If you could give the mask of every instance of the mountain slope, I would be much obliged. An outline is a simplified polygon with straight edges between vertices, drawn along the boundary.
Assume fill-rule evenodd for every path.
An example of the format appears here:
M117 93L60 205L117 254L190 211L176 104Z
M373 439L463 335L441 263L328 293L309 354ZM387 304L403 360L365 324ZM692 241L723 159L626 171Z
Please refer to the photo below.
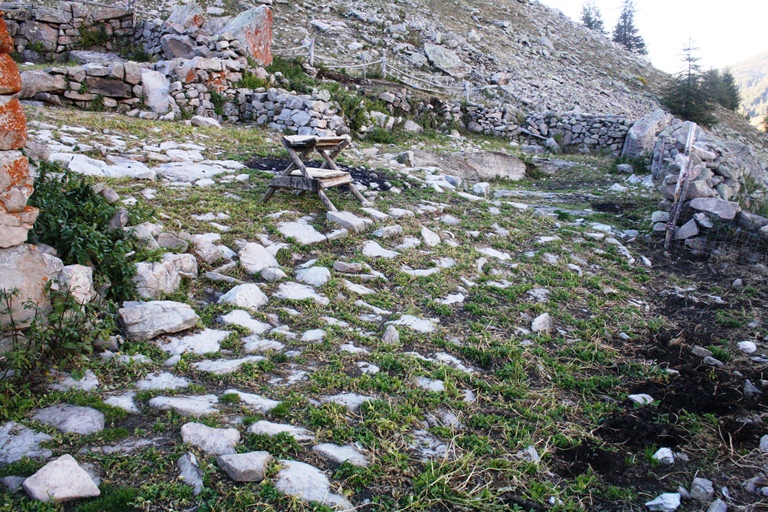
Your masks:
M768 50L736 64L730 67L740 91L742 99L742 108L749 117L752 124L757 127L761 122L768 108Z

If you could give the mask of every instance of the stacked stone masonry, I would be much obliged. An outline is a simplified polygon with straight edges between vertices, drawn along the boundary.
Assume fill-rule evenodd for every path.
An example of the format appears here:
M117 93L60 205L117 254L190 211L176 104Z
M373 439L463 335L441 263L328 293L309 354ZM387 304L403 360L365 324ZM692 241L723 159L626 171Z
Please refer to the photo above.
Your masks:
M80 3L60 2L57 8L36 5L32 5L6 10L7 29L15 42L15 50L24 62L64 62L69 60L69 52L76 50L88 50L115 51L132 46L134 35L134 18L133 11L117 7L97 7Z

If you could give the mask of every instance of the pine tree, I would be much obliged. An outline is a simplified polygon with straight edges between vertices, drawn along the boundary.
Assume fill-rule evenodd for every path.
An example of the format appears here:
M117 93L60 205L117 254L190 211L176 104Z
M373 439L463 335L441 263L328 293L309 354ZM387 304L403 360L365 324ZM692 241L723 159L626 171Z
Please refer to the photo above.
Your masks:
M591 0L584 3L582 7L581 18L582 24L587 28L601 34L605 34L604 23L600 12L594 0Z
M645 56L648 52L643 38L639 35L634 23L635 8L633 0L624 0L624 4L616 26L613 33L613 41L622 45L630 51Z
M725 108L732 111L736 111L741 103L741 100L738 88L735 82L735 79L730 70L726 70L722 73L715 69L711 69L703 73L702 78L702 86L705 92L710 95L710 100L719 104Z
M705 80L698 64L699 59L694 53L699 49L693 46L694 41L690 40L683 50L683 60L686 69L676 75L664 92L662 101L674 115L697 123L703 126L708 127L718 122L712 113L714 108L711 95L705 88Z
M741 97L735 78L729 69L726 69L722 75L722 82L723 82L720 96L718 99L718 103L729 110L734 111L738 110L741 104Z

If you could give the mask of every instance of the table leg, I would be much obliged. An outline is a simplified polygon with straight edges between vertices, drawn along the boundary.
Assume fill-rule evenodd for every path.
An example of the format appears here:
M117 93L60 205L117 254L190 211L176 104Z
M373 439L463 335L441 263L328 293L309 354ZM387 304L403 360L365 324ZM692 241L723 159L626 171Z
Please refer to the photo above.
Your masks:
M337 209L332 203L322 190L318 190L317 194L324 205L327 209L329 211L333 212L337 212L338 210Z

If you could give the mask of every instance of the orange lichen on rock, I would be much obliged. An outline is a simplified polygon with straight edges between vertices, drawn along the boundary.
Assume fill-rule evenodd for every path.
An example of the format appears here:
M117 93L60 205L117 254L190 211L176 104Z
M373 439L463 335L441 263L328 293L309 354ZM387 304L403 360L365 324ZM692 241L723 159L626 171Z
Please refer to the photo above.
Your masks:
M273 15L271 9L266 8L264 17L245 30L245 36L249 44L252 56L260 65L265 66L272 64L273 60L271 53Z
M18 98L0 97L0 150L14 150L22 148L26 144L27 136L26 118Z
M10 188L31 185L33 181L29 172L28 159L19 151L8 151L4 152L0 152L0 193L2 193Z
M0 11L0 54L8 54L14 52L14 42L8 32L6 23L3 17L5 13L2 11Z
M21 90L22 83L20 74L17 65L9 55L5 54L0 55L0 95L8 95L15 94Z

